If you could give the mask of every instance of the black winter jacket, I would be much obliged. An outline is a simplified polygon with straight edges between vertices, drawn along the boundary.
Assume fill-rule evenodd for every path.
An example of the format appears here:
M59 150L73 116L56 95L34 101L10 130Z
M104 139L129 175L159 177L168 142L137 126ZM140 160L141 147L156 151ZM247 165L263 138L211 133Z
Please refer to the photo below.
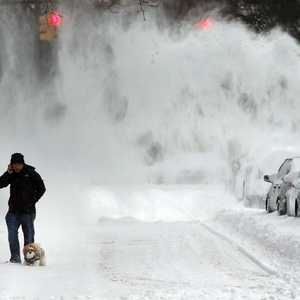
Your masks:
M26 164L20 173L14 173L10 174L6 171L0 178L0 188L4 188L10 185L10 195L8 203L9 207L9 212L18 213L16 212L25 213L31 213L36 212L35 205L38 200L42 197L46 190L44 183L40 175L36 172L34 167Z

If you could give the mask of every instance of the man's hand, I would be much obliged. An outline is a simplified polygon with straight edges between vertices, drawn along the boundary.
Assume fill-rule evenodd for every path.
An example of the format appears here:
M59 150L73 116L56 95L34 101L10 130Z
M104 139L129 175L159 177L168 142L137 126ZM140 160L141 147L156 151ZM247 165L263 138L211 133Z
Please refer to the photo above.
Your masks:
M13 169L10 163L8 166L7 172L10 174L14 173L13 172Z

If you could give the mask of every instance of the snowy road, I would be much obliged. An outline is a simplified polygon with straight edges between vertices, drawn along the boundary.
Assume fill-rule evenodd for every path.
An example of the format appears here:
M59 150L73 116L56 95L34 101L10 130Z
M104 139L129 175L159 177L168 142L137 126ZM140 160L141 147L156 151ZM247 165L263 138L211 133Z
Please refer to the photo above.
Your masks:
M129 299L200 299L230 299L234 298L259 299L275 293L276 287L282 287L283 283L277 281L276 275L266 268L257 260L252 259L236 245L209 230L206 226L198 222L191 222L165 223L161 222L151 223L145 223L127 220L118 222L104 221L98 233L100 261L98 268L107 280L114 282L118 286L122 286Z
M0 299L43 299L293 299L289 285L280 279L257 260L253 259L243 252L241 248L211 231L204 224L197 222L177 222L169 223L161 222L147 223L128 218L118 220L102 219L97 227L81 229L81 234L77 237L75 231L69 233L69 240L60 241L58 246L48 250L49 264L46 268L39 268L2 264L0 279Z

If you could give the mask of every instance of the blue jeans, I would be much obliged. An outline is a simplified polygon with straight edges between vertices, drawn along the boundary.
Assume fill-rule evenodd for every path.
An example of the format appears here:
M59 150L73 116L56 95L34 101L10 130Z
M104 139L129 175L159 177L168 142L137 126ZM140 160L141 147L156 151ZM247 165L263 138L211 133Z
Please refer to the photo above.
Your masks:
M12 258L20 258L20 248L18 236L18 230L21 224L24 237L24 246L30 243L34 243L34 221L37 213L17 213L7 212L5 217L8 230L8 237L11 255Z

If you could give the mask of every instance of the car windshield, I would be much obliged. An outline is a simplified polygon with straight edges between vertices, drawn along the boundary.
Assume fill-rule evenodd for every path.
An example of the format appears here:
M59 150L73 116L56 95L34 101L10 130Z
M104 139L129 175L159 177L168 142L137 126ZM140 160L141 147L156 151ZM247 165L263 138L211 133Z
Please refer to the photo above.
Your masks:
M281 166L278 171L278 173L280 176L284 176L290 172L292 167L292 159L286 159Z

